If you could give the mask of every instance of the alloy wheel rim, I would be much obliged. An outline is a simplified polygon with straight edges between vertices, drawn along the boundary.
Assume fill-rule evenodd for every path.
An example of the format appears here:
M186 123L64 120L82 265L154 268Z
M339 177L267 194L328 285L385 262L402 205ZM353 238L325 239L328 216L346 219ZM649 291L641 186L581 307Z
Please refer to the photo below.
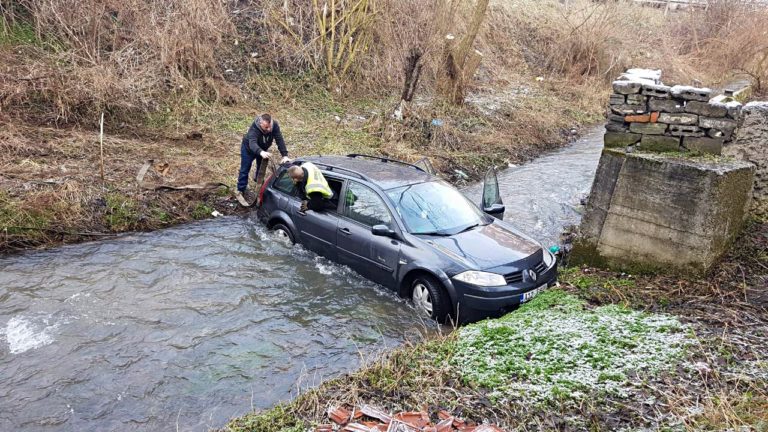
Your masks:
M429 292L427 288L423 283L419 283L414 286L413 290L412 299L416 307L425 314L431 318L433 311L433 307L431 299Z

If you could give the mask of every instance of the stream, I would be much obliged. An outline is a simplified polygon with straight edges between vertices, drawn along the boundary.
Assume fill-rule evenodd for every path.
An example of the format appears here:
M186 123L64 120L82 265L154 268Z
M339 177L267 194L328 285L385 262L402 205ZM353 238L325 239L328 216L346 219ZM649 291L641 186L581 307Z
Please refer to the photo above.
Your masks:
M296 246L290 248L251 217L225 217L147 233L134 233L107 240L0 258L0 430L51 431L160 430L201 431L222 426L230 419L254 409L266 408L328 378L353 370L378 353L410 341L420 341L442 331L435 323L422 320L407 302L349 270ZM579 202L590 189L602 145L602 129L595 129L572 145L520 166L506 169L498 174L508 220L546 245L555 244L563 227L579 222ZM480 184L463 190L468 196L479 197Z

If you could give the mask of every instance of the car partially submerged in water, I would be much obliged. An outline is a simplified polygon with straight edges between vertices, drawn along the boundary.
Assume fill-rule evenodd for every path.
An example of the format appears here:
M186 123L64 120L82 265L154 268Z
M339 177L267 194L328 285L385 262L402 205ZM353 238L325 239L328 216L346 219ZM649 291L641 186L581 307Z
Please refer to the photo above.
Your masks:
M477 206L456 189L433 174L431 169L389 159L362 155L321 156L298 159L293 164L311 162L320 168L334 193L329 210L299 212L301 198L284 165L265 181L259 193L259 217L269 228L331 260L347 266L369 279L395 291L401 297L410 298L420 312L442 323L452 322L465 323L503 314L535 296L539 291L554 284L557 278L557 264L555 256L537 242L501 220L505 209L500 196L495 171L491 169L486 176L481 204Z

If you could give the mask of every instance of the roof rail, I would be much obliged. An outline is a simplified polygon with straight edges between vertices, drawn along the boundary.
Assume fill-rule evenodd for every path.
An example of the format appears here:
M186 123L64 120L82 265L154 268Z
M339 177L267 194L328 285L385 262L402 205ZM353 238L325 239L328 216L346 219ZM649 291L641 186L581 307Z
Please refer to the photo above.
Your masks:
M322 162L311 162L315 165L328 171L345 172L363 180L368 181L372 181L369 177L359 172L354 170L333 165Z
M423 172L427 172L424 169L416 165L405 162L399 160L393 159L378 156L363 154L359 154L354 153L346 155L347 157L356 158L360 157L361 158L367 158L379 160L386 163L395 163L411 167Z

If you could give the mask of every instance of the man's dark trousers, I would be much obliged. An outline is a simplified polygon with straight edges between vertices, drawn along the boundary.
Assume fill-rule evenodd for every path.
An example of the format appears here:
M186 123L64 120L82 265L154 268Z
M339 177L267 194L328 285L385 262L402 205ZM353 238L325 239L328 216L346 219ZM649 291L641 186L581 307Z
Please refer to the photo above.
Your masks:
M241 145L241 162L237 185L237 190L241 192L245 192L248 181L248 175L255 159L256 162L256 167L255 176L258 172L263 158L258 154L251 153L248 147L248 142L244 139Z

